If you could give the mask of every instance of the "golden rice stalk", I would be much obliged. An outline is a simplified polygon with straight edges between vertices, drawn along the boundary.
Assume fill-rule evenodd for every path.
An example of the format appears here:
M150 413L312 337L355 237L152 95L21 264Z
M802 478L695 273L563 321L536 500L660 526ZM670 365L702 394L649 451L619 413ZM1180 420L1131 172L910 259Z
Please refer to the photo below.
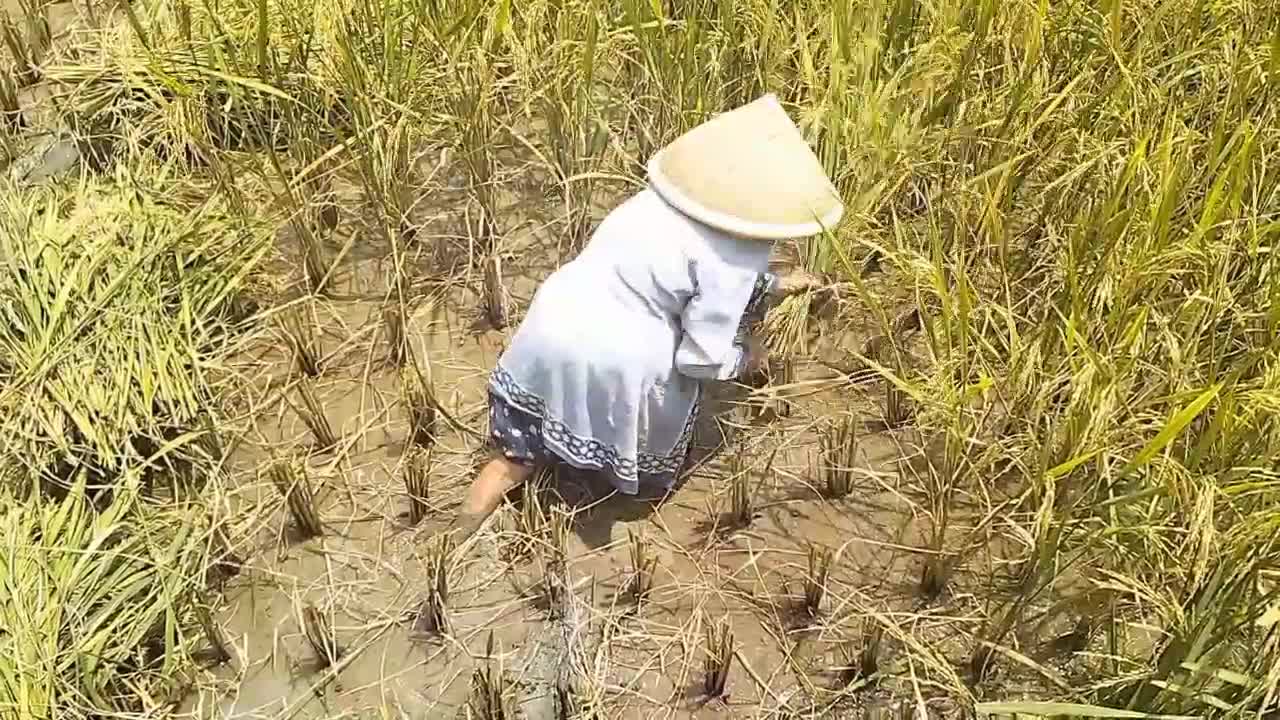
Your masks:
M321 372L321 351L313 324L305 311L300 308L285 315L281 324L287 341L293 355L295 368L305 377L318 377Z
M804 582L803 610L811 617L816 617L820 614L821 606L826 594L834 556L832 551L828 548L820 548L811 544L808 551L808 569Z
M510 313L509 300L502 278L502 270L501 255L494 254L485 262L484 269L485 312L488 320L493 328L500 330L506 328L510 321Z
M336 635L332 624L326 616L312 605L308 605L303 608L302 615L302 622L304 634L317 659L320 668L330 667L340 659L342 651L337 641Z
M789 297L781 301L766 315L763 334L768 340L769 349L780 356L786 357L806 354L808 350L808 324L813 298L811 292Z
M824 483L824 493L828 498L835 499L846 497L852 491L854 484L854 469L856 464L858 447L857 440L856 419L850 415L845 415L838 421L827 427L819 436L822 479Z
M408 356L409 348L405 331L405 314L403 306L399 302L391 301L383 308L382 319L387 341L388 363L393 367L403 367Z
M419 606L415 627L418 632L430 635L439 635L449 633L447 611L449 595L448 560L453 548L452 535L445 532L427 547L426 555L427 592Z
M472 716L478 720L513 720L516 716L501 660L495 653L495 640L491 629L486 646L486 660L476 668L472 675L471 692L468 702L468 707Z
M406 454L404 465L404 478L409 504L409 519L411 524L416 525L424 519L429 511L428 500L430 489L430 474L432 467L432 451L419 448L411 448Z
M703 688L705 697L712 699L725 697L727 693L727 682L735 650L735 641L729 621L727 617L722 617L713 624L709 624L705 637L705 647L706 655L704 667Z
M409 419L410 430L409 435L410 442L420 448L428 449L436 445L439 413L429 366L425 372L420 372L416 366L406 364L400 372L402 402Z
M293 459L279 459L272 462L267 471L269 477L286 502L286 506L295 528L304 538L317 537L323 533L323 526L316 505L310 481L303 464Z
M632 578L629 584L628 593L638 604L643 602L649 595L652 590L657 563L657 557L651 555L648 543L642 534L628 530L629 550L632 572Z
M298 393L302 404L298 411L300 417L312 434L316 442L317 449L323 452L331 449L337 445L338 439L316 395L313 381L309 378L303 378L298 385Z

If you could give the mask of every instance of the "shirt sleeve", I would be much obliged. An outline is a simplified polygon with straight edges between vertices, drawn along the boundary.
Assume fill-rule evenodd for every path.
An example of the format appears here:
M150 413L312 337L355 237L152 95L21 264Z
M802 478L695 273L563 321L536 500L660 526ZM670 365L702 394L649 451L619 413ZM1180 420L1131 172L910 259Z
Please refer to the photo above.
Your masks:
M688 377L705 380L730 380L739 374L744 358L739 331L746 309L761 285L761 274L728 267L701 267L695 261L694 272L697 288L681 315L682 336L677 348L675 360L677 370Z

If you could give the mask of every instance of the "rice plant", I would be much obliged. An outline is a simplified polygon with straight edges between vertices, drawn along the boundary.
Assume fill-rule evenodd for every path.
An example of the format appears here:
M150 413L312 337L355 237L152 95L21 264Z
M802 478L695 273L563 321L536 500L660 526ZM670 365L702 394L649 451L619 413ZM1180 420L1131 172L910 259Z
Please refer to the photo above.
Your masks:
M853 491L858 448L856 419L849 415L844 415L824 429L819 438L820 467L824 496L835 500L846 497Z
M0 576L8 589L0 595L0 626L4 626L7 652L0 653L0 674L5 690L0 691L13 717L34 718L72 717L88 710L104 714L128 714L140 692L160 698L179 689L174 676L195 672L203 642L174 643L148 663L137 663L142 646L162 641L167 633L195 640L201 627L189 627L187 608L201 603L197 582L207 561L200 508L151 506L141 494L138 473L124 474L110 500L94 508L85 500L83 476L62 500L15 495L11 486L0 491ZM99 608L91 624L76 613L63 612L62 608ZM110 542L110 552L101 552L102 542ZM132 532L133 525L145 528L145 532Z
M452 536L446 532L428 545L425 558L427 585L425 596L419 605L414 626L416 631L430 635L448 634L449 630L448 617L449 589L449 561L453 546Z
M874 682L880 672L884 627L871 618L864 622L860 640L854 648L849 645L843 647L844 666L840 674L841 683L846 687L858 683L865 684Z
M294 458L281 458L272 461L265 472L284 500L287 511L294 527L301 537L306 538L317 537L323 534L323 527L308 474L304 463Z
M736 649L730 622L727 617L722 617L713 622L708 618L705 622L707 627L704 638L704 650L705 656L702 689L705 697L711 699L725 698L728 694L728 678Z
M312 320L304 310L298 309L285 316L282 327L293 357L294 366L302 376L312 378L318 377L321 373L321 359L322 353Z
M650 554L650 547L643 535L628 530L628 547L632 573L627 592L638 604L643 603L648 597L652 589L658 558Z
M382 326L387 348L387 360L390 367L400 368L404 366L410 353L408 341L405 331L405 310L399 302L388 302L382 309Z
M495 654L495 639L491 630L487 639L484 660L473 672L471 682L471 690L467 705L470 713L479 720L512 720L517 716L511 696L511 688L506 677L500 654Z
M403 463L403 471L409 510L408 514L410 524L417 525L425 518L430 509L428 502L430 494L430 476L432 469L432 451L419 448L411 448L406 453Z
M493 329L503 329L507 327L510 321L509 298L502 277L502 263L500 255L495 254L484 263L484 309L486 317Z
M749 468L739 455L735 455L730 464L729 493L728 510L725 517L732 528L744 528L750 526L755 518L754 491L752 484L752 475Z
M304 377L299 380L297 387L297 393L301 404L296 409L297 413L312 435L315 442L316 449L323 452L333 449L338 443L338 438L328 418L324 408L316 394L314 382L309 378Z
M194 609L197 619L208 645L208 655L212 664L221 665L231 660L232 656L228 650L221 630L216 623L208 607L202 604L197 603Z
M32 85L42 78L41 66L50 47L51 35L45 5L34 6L24 1L18 4L26 28L20 29L7 13L0 21L0 32L9 51L17 71L16 79L21 87Z
M401 402L407 413L409 421L409 442L420 449L431 449L436 443L439 431L439 412L429 364L424 362L422 370L415 362L405 366L400 371Z
M815 618L820 615L823 602L828 590L831 568L834 558L834 552L828 548L821 548L814 545L810 545L807 556L807 570L803 584L803 592L802 609L810 618Z
M338 642L332 621L327 615L312 605L304 605L301 615L304 636L314 655L320 669L331 667L341 658L343 651Z
M892 429L898 428L905 424L912 416L912 410L906 392L893 382L887 382L885 390L884 421L887 428Z

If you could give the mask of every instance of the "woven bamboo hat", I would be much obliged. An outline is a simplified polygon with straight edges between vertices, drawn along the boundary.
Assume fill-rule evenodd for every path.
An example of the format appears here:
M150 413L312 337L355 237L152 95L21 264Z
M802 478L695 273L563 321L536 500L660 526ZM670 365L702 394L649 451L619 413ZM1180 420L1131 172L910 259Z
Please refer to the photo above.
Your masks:
M655 154L648 163L649 180L654 190L676 209L698 221L727 233L764 240L776 240L814 235L836 226L843 214L843 203L812 149L774 95L768 95L697 126Z

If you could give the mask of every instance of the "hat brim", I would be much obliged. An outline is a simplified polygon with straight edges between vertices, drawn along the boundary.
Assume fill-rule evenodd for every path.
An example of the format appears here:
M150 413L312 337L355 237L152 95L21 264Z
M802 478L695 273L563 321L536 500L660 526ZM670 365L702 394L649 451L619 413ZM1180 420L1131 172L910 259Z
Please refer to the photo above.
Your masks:
M839 204L833 205L825 214L817 215L810 222L779 224L747 220L711 208L695 200L667 177L662 168L663 150L653 155L647 165L649 181L654 190L668 203L687 216L726 232L739 236L763 240L781 240L818 235L835 228L843 217L844 207Z

